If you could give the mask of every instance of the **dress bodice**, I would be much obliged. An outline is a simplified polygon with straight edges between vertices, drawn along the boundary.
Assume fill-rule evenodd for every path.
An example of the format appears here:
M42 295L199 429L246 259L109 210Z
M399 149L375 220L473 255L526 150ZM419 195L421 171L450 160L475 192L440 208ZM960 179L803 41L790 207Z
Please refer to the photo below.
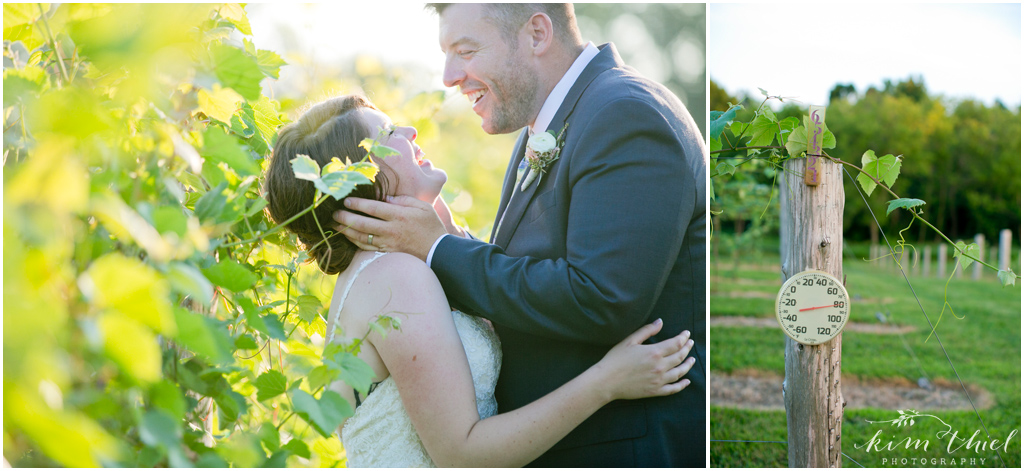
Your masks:
M425 449L405 409L393 378L388 376L361 403L342 428L341 436L349 467L434 467L433 463ZM475 391L477 409L481 418L493 416L498 411L494 393L501 362L501 351L497 335L482 319L453 310L452 315L469 363ZM342 294L342 304L347 295L353 280L364 267L384 254L378 254L362 264L353 276ZM328 329L330 342L337 320L337 312L329 316Z

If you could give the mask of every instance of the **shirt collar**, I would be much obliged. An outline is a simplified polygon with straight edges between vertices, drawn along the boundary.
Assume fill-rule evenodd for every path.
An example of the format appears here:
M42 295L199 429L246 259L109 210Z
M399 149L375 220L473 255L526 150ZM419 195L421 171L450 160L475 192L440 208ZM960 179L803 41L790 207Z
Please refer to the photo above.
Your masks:
M571 66L552 90L543 105L534 123L530 128L531 136L537 129L541 132L546 131L552 119L564 100L573 85L586 67L591 61L600 51L592 42L588 42L584 49Z

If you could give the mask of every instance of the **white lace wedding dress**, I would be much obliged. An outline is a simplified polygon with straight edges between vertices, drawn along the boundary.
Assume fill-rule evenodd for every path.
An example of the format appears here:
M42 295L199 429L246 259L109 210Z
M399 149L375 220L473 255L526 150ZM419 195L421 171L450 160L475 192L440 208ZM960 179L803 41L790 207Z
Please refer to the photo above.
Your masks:
M349 467L435 467L423 446L403 405L394 380L389 376L380 383L361 403L342 428L341 436ZM501 356L500 344L496 334L482 319L453 310L452 314L469 362L476 395L476 405L481 418L491 417L497 412L494 390L500 368ZM327 328L329 342L333 339L338 315L355 279L365 267L385 254L377 253L374 257L362 263L347 283L336 311L329 313Z

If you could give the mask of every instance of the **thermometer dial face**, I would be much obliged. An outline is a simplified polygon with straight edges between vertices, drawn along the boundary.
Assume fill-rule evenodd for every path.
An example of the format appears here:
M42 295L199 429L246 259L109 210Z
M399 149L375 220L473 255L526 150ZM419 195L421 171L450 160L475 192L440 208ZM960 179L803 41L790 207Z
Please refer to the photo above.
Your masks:
M845 326L849 317L850 306L848 293L841 282L827 273L815 270L809 270L797 274L785 282L779 292L776 303L776 318L786 334L797 342L807 345L816 345L824 343L837 336Z

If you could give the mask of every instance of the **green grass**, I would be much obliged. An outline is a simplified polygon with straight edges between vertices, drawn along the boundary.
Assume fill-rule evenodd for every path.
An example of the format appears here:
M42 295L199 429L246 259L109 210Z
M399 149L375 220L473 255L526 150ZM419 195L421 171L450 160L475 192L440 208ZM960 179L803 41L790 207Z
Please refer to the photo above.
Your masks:
M1021 428L1021 366L1020 343L1021 321L1021 286L1002 288L992 275L978 282L966 277L949 282L948 300L959 320L947 308L936 331L964 383L982 387L992 394L995 405L979 412L993 438L1005 439L1008 432ZM902 335L920 361L920 369L897 335L882 335L846 331L843 340L843 374L845 378L874 379L907 379L915 383L921 368L934 381L956 382L956 378L936 338L927 339L930 329L913 294L900 274L856 259L844 261L848 293L854 299L851 322L878 323L875 312L889 313L894 324L916 327L916 331ZM949 455L945 442L934 437L935 419L922 418L916 427L898 429L886 424L871 424L866 420L892 420L898 416L897 411L866 409L845 411L842 443L843 453L865 466L892 467L881 458L985 458L984 466L1001 466L994 453L959 450ZM780 330L737 327L712 327L711 336L712 389L715 375L749 368L784 375L783 334ZM711 316L744 316L763 317L772 313L774 299L730 298L724 294L740 291L774 292L779 285L776 258L760 257L761 270L746 264L735 270L730 258L723 256L721 266L713 266ZM711 440L786 441L786 419L783 411L746 411L712 406L711 411ZM786 467L788 450L784 444L711 442L711 463L713 467ZM933 324L937 321L944 302L945 278L911 278L913 286ZM879 429L887 442L892 437L931 438L929 450L871 452L853 446L866 444ZM930 411L963 434L982 428L974 411ZM1007 452L999 451L1008 467L1021 466L1020 435L1011 441ZM858 467L844 457L843 466ZM726 287L715 283L739 281Z

